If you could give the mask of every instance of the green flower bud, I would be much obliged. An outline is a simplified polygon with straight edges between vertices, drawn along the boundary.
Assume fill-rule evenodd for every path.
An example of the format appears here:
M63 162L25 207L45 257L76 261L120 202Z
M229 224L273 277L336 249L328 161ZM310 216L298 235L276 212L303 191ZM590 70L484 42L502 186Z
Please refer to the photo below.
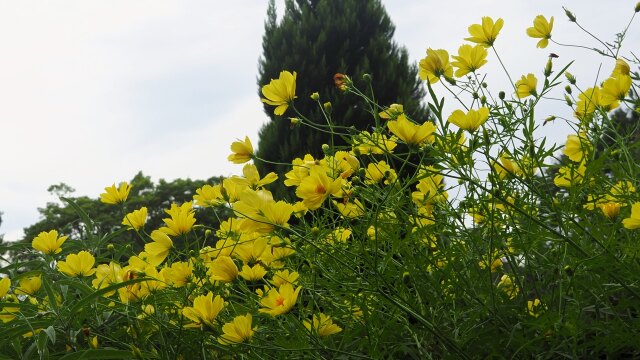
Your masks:
M504 91L500 91L498 95L499 97L499 99L504 100L506 95Z
M577 19L573 13L566 8L563 7L563 8L565 11L565 13L571 22L576 22Z
M566 94L570 94L572 93L572 89L568 84L566 87L565 85L565 91L568 93Z
M315 92L311 94L310 97L312 100L317 101L319 98L319 93L317 92Z

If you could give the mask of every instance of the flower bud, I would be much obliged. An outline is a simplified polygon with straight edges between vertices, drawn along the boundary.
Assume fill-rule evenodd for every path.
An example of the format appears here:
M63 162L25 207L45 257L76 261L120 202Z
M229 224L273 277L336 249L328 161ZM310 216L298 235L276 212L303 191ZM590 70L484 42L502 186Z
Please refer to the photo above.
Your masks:
M563 7L565 11L565 13L571 22L576 22L576 20L577 20L575 16L572 12L567 9Z
M486 96L483 95L480 99L482 105L486 105L487 103L487 101Z
M479 96L477 92L473 92L472 95L473 99L477 99L476 100L480 97Z
M639 2L635 5L635 9L634 9L636 13L640 12L640 2Z
M312 100L317 101L319 98L319 93L317 92L315 92L311 94L310 97Z
M565 90L567 94L571 94L572 93L572 89L568 84L566 87L565 85Z
M506 95L504 91L500 91L498 95L500 100L504 100Z
M574 85L576 84L576 80L575 76L574 76L570 73L569 72L565 72L565 76L569 82L570 84Z
M484 82L481 84L483 88L487 88L488 86L489 85L485 82Z
M327 154L329 152L330 148L328 144L322 144L321 148L322 148L323 153Z
M336 73L333 77L334 83L337 88L342 91L346 91L351 83L351 80L347 75L339 73Z
M550 57L547 62L545 67L544 72L545 77L549 77L551 75L552 71L552 62Z
M573 102L569 96L565 94L565 100L568 106L572 106L573 104Z
M293 117L289 118L289 119L292 126L298 125L300 121L300 119L296 117Z
M371 75L367 73L366 73L362 75L362 79L365 81L370 82L372 79Z
M108 244L107 246L107 250L109 251L113 251L115 250L115 246L112 244Z
M330 113L332 108L332 106L331 102L325 102L323 105L324 110L328 113Z

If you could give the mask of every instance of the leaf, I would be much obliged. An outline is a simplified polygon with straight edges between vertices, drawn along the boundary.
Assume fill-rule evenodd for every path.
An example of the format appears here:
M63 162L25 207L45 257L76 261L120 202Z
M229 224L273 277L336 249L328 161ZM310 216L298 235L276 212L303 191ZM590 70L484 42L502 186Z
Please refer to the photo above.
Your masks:
M64 197L59 198L66 203L74 209L74 210L82 220L84 223L88 233L90 237L93 236L95 227L93 221L83 209L78 206L76 202L68 198Z

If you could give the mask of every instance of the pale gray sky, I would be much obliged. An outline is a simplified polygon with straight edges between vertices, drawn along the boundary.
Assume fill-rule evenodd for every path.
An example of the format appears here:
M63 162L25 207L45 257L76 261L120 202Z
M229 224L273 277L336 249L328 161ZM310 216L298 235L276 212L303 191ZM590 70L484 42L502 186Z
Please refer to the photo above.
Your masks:
M140 170L154 179L199 178L240 173L242 166L226 162L231 141L248 135L256 145L258 129L266 120L257 92L256 80L267 0L211 1L129 1L70 1L0 0L0 153L2 157L0 180L0 211L4 212L1 232L10 240L20 237L21 229L39 220L37 209L54 200L46 191L49 185L64 182L76 189L76 195L98 196L106 185L130 179ZM559 54L557 66L577 59L572 71L585 88L595 83L598 66L602 64L601 80L611 71L612 63L585 51L559 47L552 44L545 50L535 48L537 40L526 37L525 32L536 15L555 16L553 40L597 47L595 42L567 21L562 5L571 9L583 24L604 40L612 41L616 32L621 31L632 14L635 1L576 0L561 2L555 0L527 1L472 1L382 0L396 27L395 41L409 49L411 61L416 62L424 56L426 48L443 48L454 54L468 35L466 28L484 16L502 17L506 22L495 45L514 79L529 72L540 74L550 51ZM488 65L481 70L490 74L488 82L495 92L509 88L495 56L490 53ZM639 52L640 19L635 20L626 43L626 51ZM551 140L563 142L570 129L558 123L547 133ZM540 118L559 113L570 117L569 109L559 104L541 108ZM448 112L456 108L454 101L448 101Z

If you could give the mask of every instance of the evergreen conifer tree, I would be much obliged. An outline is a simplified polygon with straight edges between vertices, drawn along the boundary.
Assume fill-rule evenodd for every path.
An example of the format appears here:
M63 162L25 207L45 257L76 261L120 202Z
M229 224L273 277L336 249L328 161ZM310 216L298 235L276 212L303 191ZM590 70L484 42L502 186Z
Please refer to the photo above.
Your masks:
M423 86L417 76L417 66L409 64L407 51L393 42L394 26L379 0L286 0L283 18L278 21L273 0L269 5L263 40L263 55L260 61L258 84L260 88L278 76L281 70L297 71L297 81L295 106L301 113L317 122L322 122L322 115L316 103L309 98L312 93L319 92L321 102L331 101L334 124L340 126L353 126L359 130L370 130L374 123L373 118L354 95L340 93L334 84L333 75L339 73L350 75L356 86L364 91L369 85L362 75L369 74L371 87L378 103L384 107L396 103L403 104L406 113L414 120L421 123L427 120L428 112L421 102L424 95ZM321 144L329 143L329 135L304 126L292 127L288 117L295 116L291 108L282 116L274 116L272 106L265 105L265 111L271 119L260 131L257 156L272 162L289 163L296 157L301 157L308 153L316 157L322 156ZM281 175L290 170L290 166L256 163L261 174L273 171ZM270 189L278 196L291 196L282 186ZM334 146L347 145L343 139L334 138Z

